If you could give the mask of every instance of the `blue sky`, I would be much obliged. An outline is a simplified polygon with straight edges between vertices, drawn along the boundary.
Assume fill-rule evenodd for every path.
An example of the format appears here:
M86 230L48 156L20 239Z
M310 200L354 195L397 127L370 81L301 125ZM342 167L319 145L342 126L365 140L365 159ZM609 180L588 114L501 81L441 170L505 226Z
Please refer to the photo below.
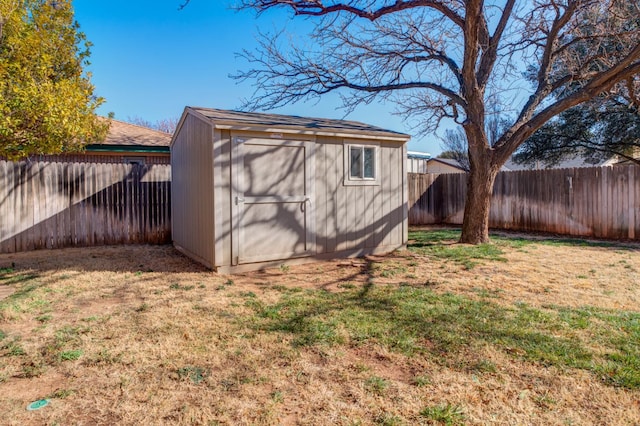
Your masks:
M272 12L257 17L250 11L237 12L229 8L233 0L194 0L183 10L178 10L182 0L135 1L113 0L109 1L73 0L76 16L81 29L93 44L89 70L98 95L107 99L98 112L103 115L114 112L117 119L125 120L129 117L138 116L150 121L180 116L185 105L238 110L243 99L251 96L253 89L250 82L238 83L228 76L249 65L235 55L243 49L254 50L258 29L265 30L280 28L285 20L290 31L304 31L304 21L289 22L289 14ZM398 116L392 115L393 104L362 106L345 118L411 134L411 129ZM344 113L336 96L329 95L318 103L299 103L269 112L331 118L343 118ZM435 135L427 138L413 138L408 149L429 152L433 154L440 152L440 142Z

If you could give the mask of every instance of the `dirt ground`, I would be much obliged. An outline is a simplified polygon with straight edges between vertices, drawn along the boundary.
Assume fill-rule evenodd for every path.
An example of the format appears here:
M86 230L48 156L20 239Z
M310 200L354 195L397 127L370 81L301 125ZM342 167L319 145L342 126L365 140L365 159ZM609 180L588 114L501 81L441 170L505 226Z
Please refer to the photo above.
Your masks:
M0 314L0 329L6 341L16 342L0 359L0 406L3 424L323 424L439 424L419 414L424 407L448 404L464 407L464 424L640 424L640 392L605 385L587 371L532 364L487 347L472 355L492 362L497 371L482 375L447 368L421 356L407 357L378 344L296 347L281 333L257 333L252 327L245 300L256 298L262 303L272 303L280 299L283 287L334 292L375 281L375 285L426 285L435 292L478 298L494 295L492 302L508 307L521 302L541 309L547 306L590 307L640 312L640 246L610 247L531 245L504 252L507 262L485 261L468 270L455 263L403 250L386 256L320 262L229 276L215 274L166 246L130 246L81 248L0 255L0 269L11 270L0 284L0 291L15 291ZM24 410L28 403L47 396L51 405L37 411ZM372 391L373 378L384 378L385 392ZM416 377L429 377L427 386L416 386Z

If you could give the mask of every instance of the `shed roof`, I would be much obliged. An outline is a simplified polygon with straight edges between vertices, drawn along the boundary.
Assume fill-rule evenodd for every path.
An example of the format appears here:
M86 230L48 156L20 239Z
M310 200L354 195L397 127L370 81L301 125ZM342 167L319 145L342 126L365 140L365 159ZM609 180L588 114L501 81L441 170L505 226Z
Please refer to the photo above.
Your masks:
M187 111L192 111L212 121L216 128L268 131L286 131L308 133L336 135L365 135L382 137L394 140L403 141L409 140L410 136L406 134L355 121L306 117L299 116L225 110L197 107L186 107Z

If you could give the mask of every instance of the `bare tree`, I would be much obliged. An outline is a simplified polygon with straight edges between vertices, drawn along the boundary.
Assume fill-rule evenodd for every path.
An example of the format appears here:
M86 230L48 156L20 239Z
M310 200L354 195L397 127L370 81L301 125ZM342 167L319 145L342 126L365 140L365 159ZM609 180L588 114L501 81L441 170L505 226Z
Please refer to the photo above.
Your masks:
M468 153L468 146L464 132L459 128L453 130L450 129L446 130L441 146L444 151L437 158L442 158L455 160L466 172L470 172L470 167Z
M253 66L235 77L254 81L256 92L244 107L269 109L299 101L313 99L330 92L339 92L347 112L360 104L389 99L397 104L399 113L412 120L419 120L421 132L431 131L444 119L450 119L461 125L468 142L470 170L461 239L465 243L488 242L488 223L491 192L496 175L507 159L529 136L553 117L602 93L620 89L640 71L640 31L631 18L640 15L640 4L634 0L492 0L304 0L240 0L240 7L262 12L275 8L285 8L297 16L306 16L313 27L308 37L295 37L285 44L282 33L261 35L259 50L242 54ZM515 117L492 145L486 130L486 110L496 108Z
M127 122L140 126L145 127L162 132L170 134L173 134L177 127L179 120L178 118L170 118L158 120L154 123L150 121L138 116L132 117L127 117Z
M175 131L179 122L179 118L174 117L172 118L167 118L156 121L154 128L159 131L170 134L173 134Z
M441 148L445 151L437 157L453 159L458 162L461 167L467 172L470 172L470 166L468 150L469 148L466 135L462 127L458 127L453 130L448 128L442 141ZM494 111L486 120L486 133L489 144L493 147L497 142L502 134L503 130L510 125L508 120L500 116L500 112Z

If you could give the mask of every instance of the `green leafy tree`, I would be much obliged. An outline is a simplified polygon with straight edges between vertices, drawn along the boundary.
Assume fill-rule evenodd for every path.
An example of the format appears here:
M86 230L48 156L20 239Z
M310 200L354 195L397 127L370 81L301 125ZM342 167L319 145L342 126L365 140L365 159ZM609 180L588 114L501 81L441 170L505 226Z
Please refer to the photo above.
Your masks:
M586 162L595 163L615 157L640 164L640 100L637 96L640 92L640 76L636 74L627 78L613 93L600 94L589 101L568 109L536 131L518 150L514 158L516 162L527 164L541 162L549 167L567 159L582 157ZM628 34L637 33L640 29L640 16L637 12L637 2L629 2L622 10L628 17L621 28ZM602 39L599 45L600 57L604 61L616 52L622 51L626 48L624 39L614 38ZM574 56L583 56L588 49L588 40L575 39L567 50ZM597 16L587 16L583 25L586 34L596 33ZM567 87L554 93L556 98L561 97L580 89L580 85L570 84ZM556 71L561 72L566 70L567 64L561 63ZM597 73L597 67L589 66L588 71Z
M515 161L522 164L530 164L541 162L549 167L568 159L582 157L586 162L595 164L613 157L640 165L640 112L636 103L629 103L626 99L617 97L609 98L599 97L594 100L568 110L541 128L523 144L514 156Z
M108 121L95 116L95 110L104 100L96 96L88 74L84 73L83 68L88 62L90 44L75 22L71 0L0 0L0 155L12 159L18 159L34 154L50 154L80 151L85 144L103 139L108 129Z

